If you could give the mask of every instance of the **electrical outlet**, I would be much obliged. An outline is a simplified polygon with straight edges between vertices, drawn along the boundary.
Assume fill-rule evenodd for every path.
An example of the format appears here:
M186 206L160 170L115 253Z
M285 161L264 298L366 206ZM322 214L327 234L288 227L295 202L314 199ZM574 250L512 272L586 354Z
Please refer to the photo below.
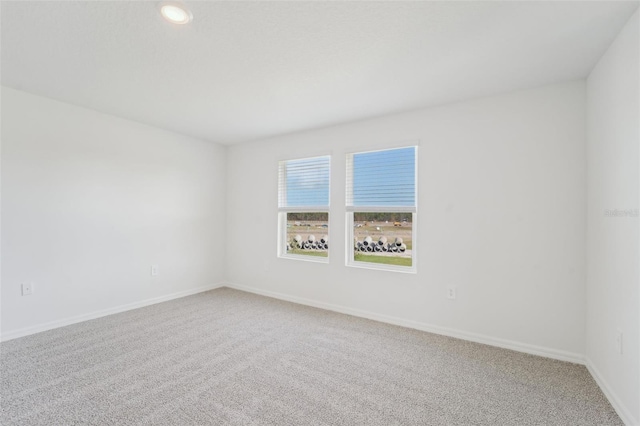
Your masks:
M456 299L456 288L454 287L448 287L447 290L447 298L450 299Z
M25 296L33 294L33 283L22 283L21 286L22 296Z
M151 275L154 276L158 276L159 274L159 266L155 264L151 266Z
M616 339L616 350L618 354L622 355L623 353L623 333L621 330L617 330Z

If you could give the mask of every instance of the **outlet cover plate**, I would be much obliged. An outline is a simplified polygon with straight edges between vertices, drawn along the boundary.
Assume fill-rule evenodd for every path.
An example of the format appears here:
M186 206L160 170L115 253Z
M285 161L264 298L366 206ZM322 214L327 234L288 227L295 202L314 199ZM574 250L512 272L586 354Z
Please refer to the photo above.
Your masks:
M456 288L454 287L448 287L447 290L447 298L452 300L455 299L456 299Z
M31 283L23 283L22 282L21 287L22 296L32 295L33 293L33 284Z
M623 338L624 336L622 331L621 330L617 330L616 339L616 352L621 355L623 354Z

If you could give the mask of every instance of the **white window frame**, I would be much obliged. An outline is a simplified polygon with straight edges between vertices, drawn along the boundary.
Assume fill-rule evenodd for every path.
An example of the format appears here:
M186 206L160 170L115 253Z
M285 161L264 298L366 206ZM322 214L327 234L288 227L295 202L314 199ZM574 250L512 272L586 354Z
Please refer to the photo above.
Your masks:
M278 161L278 174L279 178L278 189L278 197L282 197L282 191L287 192L286 184L281 186L280 182L281 178L286 183L286 162L291 161L328 157L329 161L329 204L325 206L312 206L278 207L278 222L277 255L278 258L298 260L317 263L324 263L328 264L331 254L331 244L329 247L326 257L294 254L288 253L286 249L287 239L287 213L327 213L327 234L332 242L330 221L331 175L331 154L324 155L320 155L282 160ZM286 193L284 197L286 200Z
M345 190L348 192L353 186L352 163L354 155L375 152L407 148L415 148L414 170L415 188L415 206L410 207L402 206L353 206L345 205L346 211L346 219L345 224L346 228L345 265L349 267L377 270L416 274L417 270L418 248L417 233L418 193L418 144L365 151L350 152L346 154L346 185ZM354 244L355 238L354 217L354 213L380 213L378 212L401 213L407 213L411 214L412 220L412 249L411 256L412 262L411 266L390 265L370 262L358 261L354 260Z

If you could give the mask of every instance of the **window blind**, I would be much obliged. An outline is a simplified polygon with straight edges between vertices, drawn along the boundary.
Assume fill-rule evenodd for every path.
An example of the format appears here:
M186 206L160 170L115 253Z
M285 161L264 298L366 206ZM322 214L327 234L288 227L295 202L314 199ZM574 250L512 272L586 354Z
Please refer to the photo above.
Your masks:
M319 211L327 211L329 206L330 174L330 156L317 157L283 161L279 162L279 189L278 206L280 211L300 211L304 210Z
M417 147L408 147L404 148L349 154L347 158L347 172L346 205L348 211L400 211L415 212L417 207L416 196L416 157Z

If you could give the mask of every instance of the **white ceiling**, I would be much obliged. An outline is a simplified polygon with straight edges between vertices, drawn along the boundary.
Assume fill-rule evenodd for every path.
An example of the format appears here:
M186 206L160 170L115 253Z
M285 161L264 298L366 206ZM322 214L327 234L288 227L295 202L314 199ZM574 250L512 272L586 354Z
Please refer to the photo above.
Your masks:
M189 26L170 25L159 16L156 2L95 2L91 1L1 2L1 84L208 140L228 144L518 89L586 77L635 9L639 2L590 1L586 2L207 2L185 1L195 17Z

